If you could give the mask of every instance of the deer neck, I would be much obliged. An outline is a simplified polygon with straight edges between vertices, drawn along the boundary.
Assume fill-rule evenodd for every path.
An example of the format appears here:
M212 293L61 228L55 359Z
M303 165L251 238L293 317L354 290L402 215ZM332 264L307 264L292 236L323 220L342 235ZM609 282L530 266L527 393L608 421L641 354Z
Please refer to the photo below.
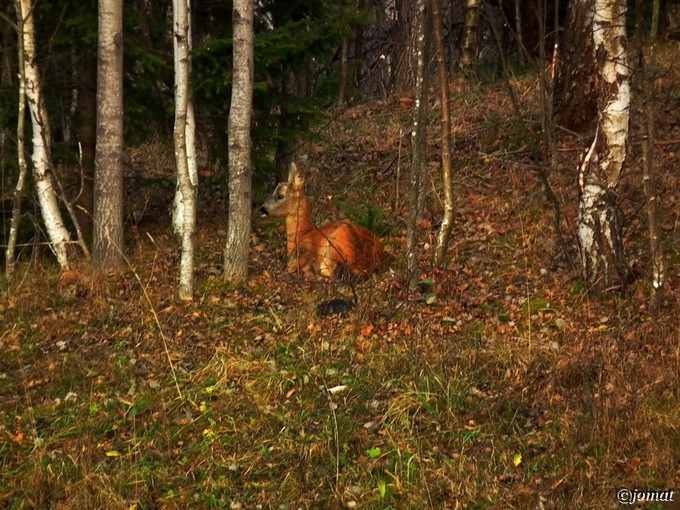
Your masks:
M289 255L295 252L299 244L305 235L314 228L310 218L310 207L308 198L304 196L299 199L297 206L294 211L286 217L287 251Z

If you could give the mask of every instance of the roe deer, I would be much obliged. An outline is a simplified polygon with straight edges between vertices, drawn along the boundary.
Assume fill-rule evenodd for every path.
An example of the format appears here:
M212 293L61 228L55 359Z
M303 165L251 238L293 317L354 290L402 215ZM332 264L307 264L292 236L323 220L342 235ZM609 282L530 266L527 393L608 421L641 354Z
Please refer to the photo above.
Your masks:
M336 276L336 269L341 268L348 270L351 275L362 276L377 270L386 257L379 240L374 234L365 228L353 224L346 220L331 223L321 227L314 226L311 221L309 199L304 193L305 177L295 164L291 163L287 182L280 183L270 197L266 200L261 208L261 212L268 215L285 218L288 261L287 269L289 273L301 272L307 275L316 274L330 278Z

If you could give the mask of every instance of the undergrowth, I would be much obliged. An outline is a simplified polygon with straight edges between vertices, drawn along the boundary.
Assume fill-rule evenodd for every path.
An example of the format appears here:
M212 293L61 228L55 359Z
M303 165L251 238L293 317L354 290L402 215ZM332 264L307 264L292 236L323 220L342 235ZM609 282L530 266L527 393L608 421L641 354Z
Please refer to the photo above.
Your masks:
M301 281L285 275L283 232L268 220L256 220L250 280L242 288L223 284L218 269L225 235L220 216L203 215L198 242L197 296L188 304L175 300L178 257L166 221L147 226L155 243L138 238L128 271L96 276L83 266L61 276L26 261L20 270L26 276L14 290L3 289L0 315L0 507L18 509L354 508L377 509L616 508L616 488L660 489L680 487L680 395L678 384L677 266L671 266L665 312L654 318L647 313L644 277L625 295L584 296L578 278L556 256L550 208L530 167L532 145L512 123L484 121L503 104L500 85L480 93L463 80L457 82L456 159L467 163L458 167L456 220L447 267L435 271L430 264L440 203L431 201L420 231L423 275L419 293L409 293L402 278L407 164L404 134L410 115L398 101L375 102L346 111L317 155L311 195L325 198L322 217L349 214L382 231L394 257L389 268L356 287L360 302L348 318L318 318L314 312L319 299L348 291L340 284ZM565 224L575 218L573 170L551 177L565 204ZM577 168L578 142L566 139L564 169ZM518 82L524 102L535 101L530 75ZM678 175L666 173L667 192L676 196Z

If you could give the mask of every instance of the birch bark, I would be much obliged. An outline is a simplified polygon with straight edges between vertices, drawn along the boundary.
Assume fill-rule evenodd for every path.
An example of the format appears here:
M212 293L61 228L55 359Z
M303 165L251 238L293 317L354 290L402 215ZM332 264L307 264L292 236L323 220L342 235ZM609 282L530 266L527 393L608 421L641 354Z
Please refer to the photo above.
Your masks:
M55 255L62 270L67 270L69 266L67 247L70 241L70 235L64 224L58 204L55 179L51 172L50 151L51 138L47 113L44 103L39 72L36 60L36 53L34 23L32 11L33 7L31 0L18 0L16 4L23 47L25 87L25 95L31 119L33 148L31 158L33 166L33 173L39 203L51 248Z
M593 27L593 38L599 79L598 102L598 127L591 147L580 168L579 175L579 222L578 233L584 278L588 289L600 289L617 284L625 285L629 277L629 270L624 260L616 203L617 184L625 162L629 127L630 89L628 64L626 50L626 0L596 0Z
M179 292L180 299L192 299L193 295L194 238L196 219L196 194L197 178L195 148L195 128L189 95L191 34L190 27L190 9L189 0L173 0L174 52L175 96L175 117L174 134L175 156L177 171L177 188L174 201L173 218L174 229L181 241Z

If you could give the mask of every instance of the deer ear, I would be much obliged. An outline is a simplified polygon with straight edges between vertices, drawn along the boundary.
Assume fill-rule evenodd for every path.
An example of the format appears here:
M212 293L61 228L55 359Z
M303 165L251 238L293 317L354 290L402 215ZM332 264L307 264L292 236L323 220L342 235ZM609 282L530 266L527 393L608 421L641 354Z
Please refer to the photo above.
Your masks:
M296 163L292 162L289 168L289 175L288 182L291 187L295 192L301 190L305 182L305 178L303 172L298 169Z

